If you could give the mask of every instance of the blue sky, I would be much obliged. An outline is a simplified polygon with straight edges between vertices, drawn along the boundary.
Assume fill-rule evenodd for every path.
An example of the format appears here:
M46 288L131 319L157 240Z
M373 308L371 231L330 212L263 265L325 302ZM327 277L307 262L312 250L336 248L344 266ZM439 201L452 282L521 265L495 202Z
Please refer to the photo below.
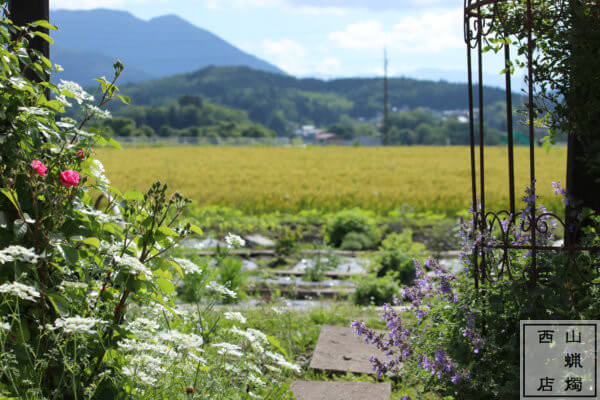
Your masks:
M383 68L383 46L388 48L391 75L415 76L415 71L432 70L453 71L460 77L465 68L465 50L462 27L462 0L168 0L50 0L52 9L91 9L99 7L126 10L138 17L145 19L167 14L175 14L214 33L238 47L278 66L290 74L302 76L332 77L381 75Z

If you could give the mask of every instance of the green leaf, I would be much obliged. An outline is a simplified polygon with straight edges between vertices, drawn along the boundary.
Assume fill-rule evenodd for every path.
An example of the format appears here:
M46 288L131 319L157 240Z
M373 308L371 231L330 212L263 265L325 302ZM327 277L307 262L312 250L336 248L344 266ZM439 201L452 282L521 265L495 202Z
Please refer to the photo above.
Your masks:
M144 197L142 193L134 189L131 189L124 193L123 197L124 199L133 201L142 202L144 201Z
M69 303L64 297L57 293L51 293L47 295L49 299L56 311L62 316L67 316L69 313Z
M105 146L107 143L107 141L103 136L99 135L94 135L94 141L100 146Z
M172 265L182 278L184 278L185 275L183 270L180 265L175 262L176 261L170 260L169 261L171 265L172 263Z
M16 191L13 189L5 188L1 188L0 191L2 193L8 198L17 210L19 210L20 209L18 203L18 197Z
M44 20L38 20L28 24L32 27L39 27L51 30L58 30L58 28L54 25L50 24L48 21Z
M201 228L196 225L192 224L190 226L191 231L195 233L200 236L204 235L203 234L203 232Z
M94 237L90 237L83 240L82 239L82 243L83 243L96 248L97 250L100 246L100 240Z
M27 226L26 222L21 219L18 219L14 221L13 230L14 234L18 240L24 237L27 232Z
M162 291L166 294L172 294L175 292L175 288L174 284L170 281L166 279L162 278L155 278L154 281Z
M33 32L34 35L40 37L47 42L51 44L55 43L54 42L54 40L47 34L43 32L37 31Z
M179 235L173 230L172 229L165 226L162 226L158 228L158 231L167 236L172 237L178 237Z
M108 143L111 147L119 149L122 149L122 147L118 141L117 141L113 138L108 138Z
M118 98L125 104L130 104L130 97L125 95L117 95Z

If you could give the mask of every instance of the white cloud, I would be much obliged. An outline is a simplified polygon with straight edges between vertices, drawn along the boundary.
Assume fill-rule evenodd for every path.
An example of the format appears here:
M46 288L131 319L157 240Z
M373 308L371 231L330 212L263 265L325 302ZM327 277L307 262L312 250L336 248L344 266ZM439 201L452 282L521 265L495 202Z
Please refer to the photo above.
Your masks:
M298 6L330 7L351 8L360 8L383 11L392 10L403 10L409 8L417 8L446 7L452 8L456 7L456 2L448 0L288 0L290 4Z
M332 57L328 57L317 64L315 72L326 75L333 75L339 73L341 66L340 61L336 58Z
M311 15L343 15L347 13L347 9L344 7L332 6L326 6L316 3L303 4L288 0L205 0L205 6L210 9L217 10L221 10L233 7L236 8L249 8L253 7L274 8L282 9L289 12Z
M344 48L357 50L360 49L380 49L386 46L392 50L396 50L420 52L432 52L437 53L447 49L464 48L462 28L462 10L457 10L439 12L428 12L418 16L409 16L403 18L389 30L385 30L383 24L376 20L368 20L348 25L344 30L330 33L328 38Z
M296 75L301 75L308 72L305 62L305 58L307 54L305 48L299 44L289 39L275 40L267 39L262 42L262 50L272 62L287 72Z
M260 48L257 52L262 57L273 63L285 71L293 75L302 76L312 75L327 76L336 76L340 74L342 69L342 64L339 59L331 56L322 56L317 54L313 51L309 52L305 47L294 41L289 39L273 40L267 39L262 42Z
M125 8L126 2L131 3L131 2L138 3L163 2L166 0L50 0L50 7L53 9L84 9L107 8Z

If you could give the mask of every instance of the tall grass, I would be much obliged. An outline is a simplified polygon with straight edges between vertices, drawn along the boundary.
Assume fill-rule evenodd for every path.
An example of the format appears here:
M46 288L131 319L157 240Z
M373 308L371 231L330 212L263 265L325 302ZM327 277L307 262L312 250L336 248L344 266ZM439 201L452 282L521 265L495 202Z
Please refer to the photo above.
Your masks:
M332 211L355 206L383 213L406 205L416 210L426 210L450 214L467 209L471 201L470 153L468 147L421 147L359 148L341 147L285 148L230 147L179 147L175 148L148 148L117 150L99 150L99 157L111 173L109 177L117 188L135 187L141 190L158 178L169 183L170 187L197 201L199 205L220 204L235 207L249 213L260 213L277 210L291 212L309 208ZM508 165L506 148L494 147L485 150L486 203L489 209L508 208ZM566 148L556 148L547 153L540 149L536 154L537 189L545 205L556 211L561 210L561 200L552 193L552 181L565 180ZM528 148L520 147L515 151L517 196L522 193L529 181L529 167Z

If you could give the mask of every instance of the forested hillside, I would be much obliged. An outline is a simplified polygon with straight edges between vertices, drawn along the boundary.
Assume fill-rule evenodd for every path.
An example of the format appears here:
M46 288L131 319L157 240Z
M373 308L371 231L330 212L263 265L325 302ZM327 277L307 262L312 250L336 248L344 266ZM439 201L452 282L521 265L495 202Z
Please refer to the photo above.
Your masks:
M133 103L139 105L162 104L167 98L176 98L183 95L200 95L211 101L237 109L245 110L252 121L259 122L274 130L280 135L291 135L294 126L305 124L326 126L339 123L344 115L354 118L374 119L383 109L382 78L357 78L326 81L315 79L299 79L294 77L254 70L244 67L209 67L193 73L183 74L123 87L123 92L131 96ZM390 105L399 109L413 109L421 107L442 111L467 108L467 85L416 80L403 78L392 78L389 82ZM484 95L488 104L504 100L504 91L493 88L485 88Z
M216 105L204 100L197 96L182 96L178 99L169 99L160 106L131 106L120 109L115 118L104 120L98 123L108 135L121 136L182 136L205 137L275 137L275 132L257 123L250 121L246 112Z

